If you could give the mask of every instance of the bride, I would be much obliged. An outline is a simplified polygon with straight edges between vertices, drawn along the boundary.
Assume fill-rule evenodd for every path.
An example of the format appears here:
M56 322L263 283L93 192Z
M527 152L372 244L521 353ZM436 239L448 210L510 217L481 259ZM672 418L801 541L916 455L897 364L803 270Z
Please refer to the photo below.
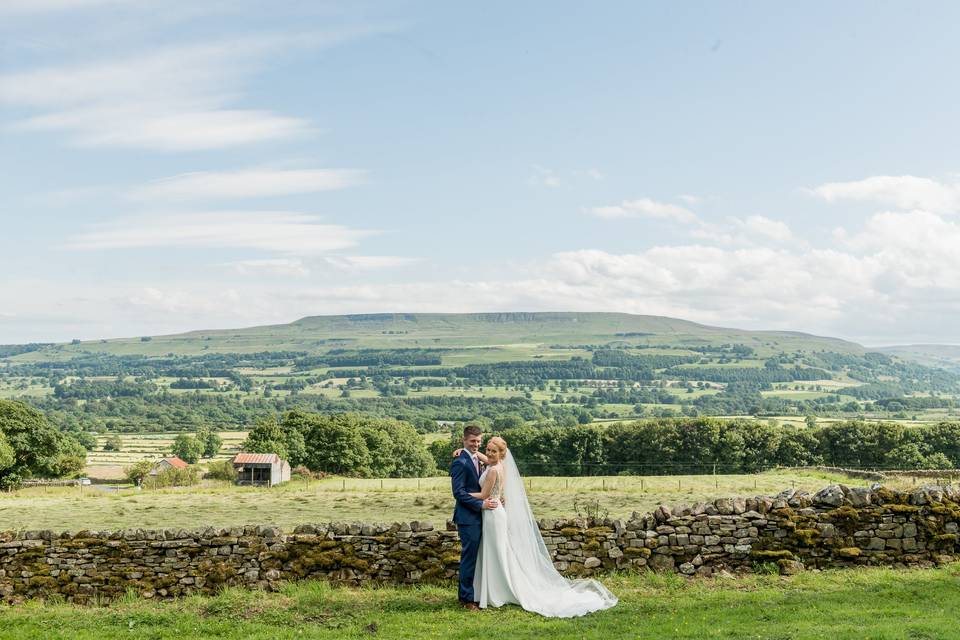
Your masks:
M567 580L556 570L529 505L521 477L505 440L496 435L487 442L486 456L478 453L478 457L488 466L480 476L481 492L470 494L481 501L491 497L502 501L499 507L482 511L482 533L473 590L478 597L480 608L497 607L510 603L548 617L574 617L613 607L619 600L600 583L591 579Z

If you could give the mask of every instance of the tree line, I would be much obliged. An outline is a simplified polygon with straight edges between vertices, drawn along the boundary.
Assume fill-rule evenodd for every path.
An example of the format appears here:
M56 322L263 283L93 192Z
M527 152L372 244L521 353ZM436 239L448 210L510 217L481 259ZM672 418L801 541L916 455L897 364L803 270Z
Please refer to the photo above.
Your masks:
M960 423L948 422L907 428L897 423L853 421L841 422L814 428L797 428L744 419L680 418L618 423L605 427L592 425L567 428L524 426L502 429L489 424L483 436L501 435L506 439L523 474L581 476L630 474L655 475L727 473L751 473L778 466L826 465L865 469L887 469L956 468L960 462ZM450 453L460 442L460 432L453 432L449 441L432 442L431 449L438 466L449 465Z

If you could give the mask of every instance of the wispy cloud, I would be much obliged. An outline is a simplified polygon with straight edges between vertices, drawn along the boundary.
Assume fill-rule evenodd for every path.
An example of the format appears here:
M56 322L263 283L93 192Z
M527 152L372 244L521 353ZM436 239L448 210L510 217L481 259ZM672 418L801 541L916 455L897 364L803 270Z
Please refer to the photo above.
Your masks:
M67 248L79 250L94 250L154 247L231 248L247 248L298 254L313 254L346 249L357 245L359 240L378 232L371 230L360 230L338 225L322 223L319 217L300 213L277 211L239 211L235 212L206 212L137 216L102 225L95 230L75 236L67 242Z
M551 188L557 188L563 185L555 170L536 165L532 167L533 174L528 179L528 183L534 186L545 186Z
M286 195L342 189L363 183L366 171L349 169L309 169L297 170L245 169L232 171L212 172L192 172L154 181L146 185L132 189L128 194L129 198L142 201L169 200L190 200L230 199Z
M72 143L83 146L139 147L170 151L224 148L311 133L315 129L307 120L260 109L236 108L243 95L242 86L249 77L265 67L267 57L280 54L291 48L315 48L329 46L375 31L369 28L353 28L336 31L300 35L245 37L207 44L173 46L130 57L24 71L0 76L0 103L36 112L11 124L11 131L54 131L66 133Z
M326 264L336 269L353 271L362 270L364 271L378 269L398 268L421 262L422 258L418 258L395 256L341 256L327 256L322 259Z
M960 211L960 181L946 183L927 178L906 175L902 176L873 176L859 181L826 183L808 191L830 203L846 200L870 202L885 206L890 206L902 209L918 209L941 213Z
M420 262L420 258L393 256L359 255L331 255L327 256L311 257L253 259L230 262L225 265L239 275L256 275L305 277L317 270L333 270L343 272L357 272L386 269L396 269Z
M672 204L659 202L646 198L634 200L626 200L617 205L593 207L586 210L588 214L598 217L610 219L615 218L649 218L664 219L682 223L696 223L700 221L697 215L687 208Z
M239 275L254 275L261 274L302 277L309 275L310 271L301 259L295 258L275 258L271 259L254 259L231 262L226 265Z
M21 15L38 14L87 9L98 7L119 6L125 4L130 4L130 0L4 0L0 5L0 15Z

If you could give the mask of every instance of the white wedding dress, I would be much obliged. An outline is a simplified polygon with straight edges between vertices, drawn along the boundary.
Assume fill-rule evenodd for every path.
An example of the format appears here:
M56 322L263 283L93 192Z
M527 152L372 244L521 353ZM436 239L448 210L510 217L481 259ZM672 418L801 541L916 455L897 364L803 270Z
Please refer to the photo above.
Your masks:
M573 617L612 607L618 603L618 598L594 579L567 580L556 570L531 510L521 478L509 450L501 465L503 473L497 478L490 497L506 496L506 504L492 510L484 509L482 513L482 535L474 581L474 592L481 608L498 607L510 603L548 617ZM483 484L489 469L480 476L480 484Z

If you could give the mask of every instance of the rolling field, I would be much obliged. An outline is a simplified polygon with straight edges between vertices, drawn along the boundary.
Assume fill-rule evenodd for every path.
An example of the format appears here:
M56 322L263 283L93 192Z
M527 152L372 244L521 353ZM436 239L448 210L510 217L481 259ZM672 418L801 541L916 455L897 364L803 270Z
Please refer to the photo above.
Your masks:
M123 468L144 459L158 459L170 454L172 444L178 433L167 432L152 434L118 434L122 442L120 451L104 451L103 447L108 437L114 434L101 435L97 437L97 447L92 451L88 452L85 473L88 477L113 480L123 478ZM240 449L240 445L247 437L247 431L223 431L218 433L224 443L215 459L226 459L234 456Z
M600 579L619 599L617 607L580 618L548 620L514 606L470 612L456 606L454 585L395 588L344 588L320 582L291 583L272 593L228 589L213 597L191 596L175 602L153 602L132 596L103 608L38 602L0 609L0 637L11 640L101 640L108 637L136 640L182 639L267 640L368 638L447 639L485 638L607 640L613 638L745 639L816 640L828 637L834 640L896 640L960 638L954 613L960 608L960 567L954 564L927 570L852 569L799 574L795 576L749 575L730 579L688 580L678 576L647 573L609 575Z
M440 528L452 515L454 504L448 477L418 479L359 479L334 477L307 482L297 480L272 488L237 487L221 482L206 482L200 486L157 490L134 490L109 491L104 487L62 488L35 487L0 494L0 521L8 529L47 529L58 530L227 526L245 524L273 524L289 530L302 523L341 521L427 521ZM633 511L646 512L661 504L687 504L723 496L771 495L793 487L813 492L834 481L863 486L870 482L830 474L778 471L752 475L684 476L546 477L527 477L527 491L536 517L576 517L578 508L585 516L588 503L594 502L611 517L628 518ZM899 480L906 487L911 481Z

